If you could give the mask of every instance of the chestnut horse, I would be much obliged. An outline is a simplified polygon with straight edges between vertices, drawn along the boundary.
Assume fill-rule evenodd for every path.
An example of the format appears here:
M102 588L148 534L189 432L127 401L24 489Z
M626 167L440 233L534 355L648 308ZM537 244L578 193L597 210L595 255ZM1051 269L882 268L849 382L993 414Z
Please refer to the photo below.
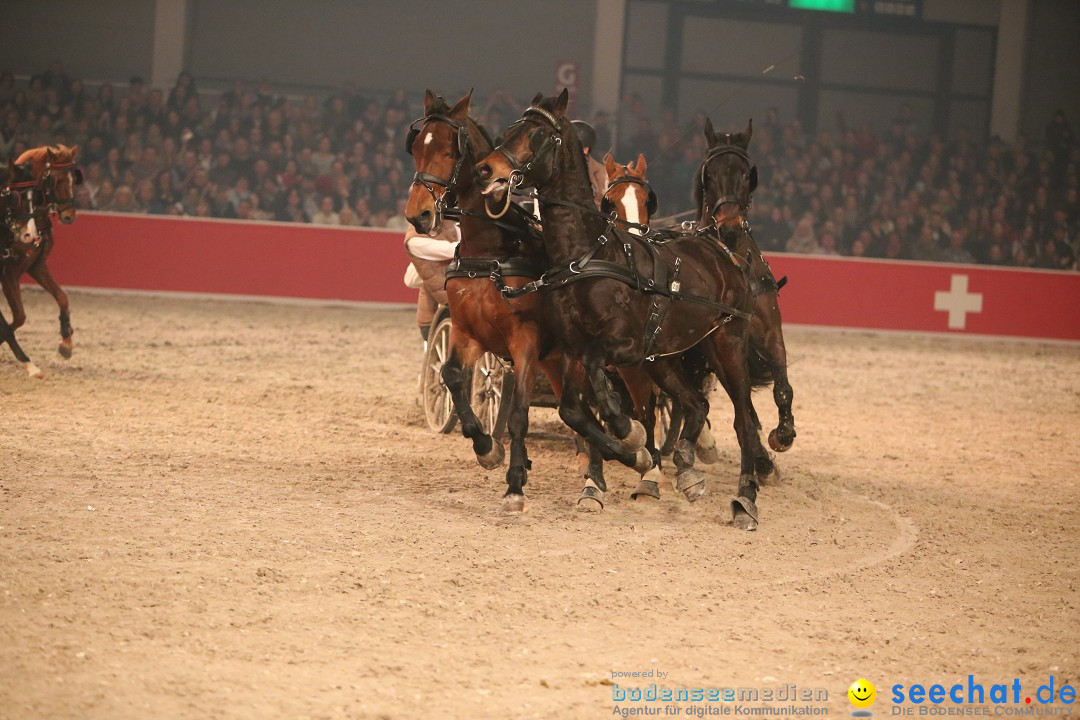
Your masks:
M81 169L75 164L79 146L69 147L62 145L34 148L25 152L16 159L16 165L30 164L36 182L44 197L45 204L37 208L34 218L41 241L28 247L18 260L5 263L0 271L0 281L13 315L12 324L17 330L25 321L25 312L21 295L20 280L25 272L54 297L60 309L59 319L61 339L58 350L62 357L69 358L72 353L72 330L70 322L68 297L52 276L46 261L53 248L54 240L50 215L56 214L62 223L69 224L75 220L74 187L82 182Z
M442 368L442 378L453 397L464 437L471 439L478 462L488 470L499 466L505 457L502 446L484 432L470 405L468 370L485 350L513 361L515 378L507 424L511 450L502 510L508 513L522 512L527 508L524 492L529 466L525 442L531 395L539 371L546 373L557 396L562 393L563 361L550 333L544 327L540 298L534 294L512 300L503 296L501 288L516 288L539 278L548 265L543 247L530 226L531 220L515 206L496 221L488 219L473 167L476 159L490 152L493 145L470 116L471 92L451 107L429 90L425 97L425 116L413 123L405 144L417 168L404 214L420 234L437 230L445 215L460 219L461 239L455 261L448 267L446 285L452 322L450 354ZM600 454L591 448L587 484L580 501L602 507L604 484ZM652 456L644 448L623 454L644 473L653 469Z
M639 235L643 235L643 229L637 226L647 226L651 217L656 213L658 206L657 197L645 177L647 166L644 156L640 154L635 162L623 166L615 161L609 152L604 158L605 169L607 176L607 184L601 204L601 211L614 216L629 223L628 232Z
M0 167L0 272L9 264L19 264L28 249L40 237L36 230L34 206L43 201L29 166L15 166L12 161L6 166ZM7 343L18 361L23 364L29 376L39 378L43 377L41 370L32 362L19 345L15 336L15 329L0 313L0 344Z
M770 267L753 238L747 215L757 180L756 167L749 161L748 148L753 131L751 119L743 133L715 133L711 121L707 120L704 129L708 151L695 180L694 190L700 217L700 225L727 246L746 265L755 299L751 329L751 351L755 359L766 366L773 382L773 394L779 417L778 425L768 435L769 445L778 452L789 450L796 435L792 410L793 392L787 376L787 361L778 296L783 280L779 283L775 280Z
M521 119L509 127L501 145L481 160L476 167L486 185L484 192L500 202L519 184L535 188L540 202L544 243L552 268L531 287L540 292L548 324L557 335L564 355L563 393L559 410L563 420L612 459L620 444L602 431L586 405L585 394L590 388L602 416L616 438L627 438L631 427L604 372L604 366L643 367L657 385L683 407L686 418L674 455L677 486L690 500L702 496L705 476L694 467L695 444L708 412L708 400L685 376L679 356L691 347L700 347L713 370L722 376L735 408L735 427L741 450L739 490L731 505L735 526L749 531L757 527L755 452L760 443L751 417L749 373L747 367L749 322L753 301L748 282L726 249L695 236L676 237L662 244L648 242L616 228L612 220L590 208L592 197L581 144L565 115L569 95L565 90L557 99L537 95Z

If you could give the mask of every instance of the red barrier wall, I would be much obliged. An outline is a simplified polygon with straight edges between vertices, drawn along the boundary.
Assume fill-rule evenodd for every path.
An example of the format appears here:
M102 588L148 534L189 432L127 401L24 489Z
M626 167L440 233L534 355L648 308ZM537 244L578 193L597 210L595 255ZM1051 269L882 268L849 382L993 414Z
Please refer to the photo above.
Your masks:
M108 288L382 302L414 302L416 293L401 284L407 262L400 232L278 223L249 223L82 212L73 225L56 227L57 241L49 266L62 285ZM777 277L788 275L789 283L780 294L785 322L828 326L1080 340L1080 274L962 265L912 263L776 254L769 257Z
M56 243L48 264L61 285L159 291L175 291L377 302L416 302L416 291L404 287L402 280L408 261L403 248L403 232L284 223L252 223L100 213L80 213L72 226L55 225Z

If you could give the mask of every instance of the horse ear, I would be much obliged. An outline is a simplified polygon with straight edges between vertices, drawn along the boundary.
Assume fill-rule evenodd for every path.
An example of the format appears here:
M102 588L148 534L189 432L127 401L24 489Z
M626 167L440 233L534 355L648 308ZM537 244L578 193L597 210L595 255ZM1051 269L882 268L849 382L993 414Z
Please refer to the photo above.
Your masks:
M434 93L430 89L426 89L425 94L424 107L426 115L431 113L431 108L435 105L436 97Z
M471 97L474 89L470 89L470 91L460 100L454 106L450 113L450 117L460 122L464 120L469 114L471 107Z
M638 177L644 178L647 167L647 164L643 154L639 154L635 165L634 172Z
M77 157L79 149L79 145L75 145L70 148L71 158L73 160Z
M538 92L534 97L531 102L531 106L538 106L543 98L543 92Z
M749 142L752 137L753 131L752 122L752 118L749 118L747 128L745 132L746 139L747 145Z
M564 88L557 99L555 107L555 116L559 118L564 116L568 106L569 98L568 88Z
M618 166L615 162L610 152L605 154L604 159L605 170L609 180L613 179L618 174Z
M716 138L714 129L710 119L706 118L704 129L704 135L709 146L713 145Z

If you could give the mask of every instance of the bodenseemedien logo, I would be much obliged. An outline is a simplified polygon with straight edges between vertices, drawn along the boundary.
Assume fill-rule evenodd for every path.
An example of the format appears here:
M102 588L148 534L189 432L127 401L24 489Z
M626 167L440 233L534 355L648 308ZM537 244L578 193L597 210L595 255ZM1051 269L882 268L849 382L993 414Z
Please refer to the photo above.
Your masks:
M860 678L851 684L848 690L848 696L849 700L856 710L851 713L852 717L872 717L874 713L867 709L874 703L876 696L876 690L873 684L868 681L864 678Z

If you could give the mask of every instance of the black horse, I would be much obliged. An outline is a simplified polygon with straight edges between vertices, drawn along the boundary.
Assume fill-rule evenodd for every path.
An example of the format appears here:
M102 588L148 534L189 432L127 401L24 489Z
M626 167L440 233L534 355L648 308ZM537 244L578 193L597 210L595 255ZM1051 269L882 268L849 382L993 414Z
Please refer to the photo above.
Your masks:
M715 133L711 121L707 120L704 130L708 151L697 176L694 187L701 227L715 232L719 238L746 266L755 299L750 334L752 359L766 366L773 383L773 394L779 415L778 426L769 433L769 444L775 450L782 453L790 448L796 435L792 410L793 392L787 376L787 359L778 300L779 286L754 239L746 216L757 181L757 169L750 161L748 149L753 130L750 120L744 133Z
M580 142L565 116L568 94L564 91L557 99L537 95L521 119L507 129L503 143L476 166L487 186L484 192L499 201L514 186L524 184L535 188L540 202L545 247L553 267L530 288L543 291L547 319L566 357L560 417L610 459L625 461L620 443L605 433L586 406L586 382L591 388L602 417L616 438L627 438L632 428L604 372L604 365L643 367L658 386L683 407L686 417L674 454L677 487L691 500L704 492L704 475L694 468L695 443L708 413L708 400L685 375L679 355L695 346L700 347L713 370L720 375L735 407L735 427L741 450L739 492L732 504L735 526L749 530L757 527L755 456L760 444L751 411L748 342L753 296L746 278L728 249L694 234L656 244L617 229L610 219L591 209L592 193Z

